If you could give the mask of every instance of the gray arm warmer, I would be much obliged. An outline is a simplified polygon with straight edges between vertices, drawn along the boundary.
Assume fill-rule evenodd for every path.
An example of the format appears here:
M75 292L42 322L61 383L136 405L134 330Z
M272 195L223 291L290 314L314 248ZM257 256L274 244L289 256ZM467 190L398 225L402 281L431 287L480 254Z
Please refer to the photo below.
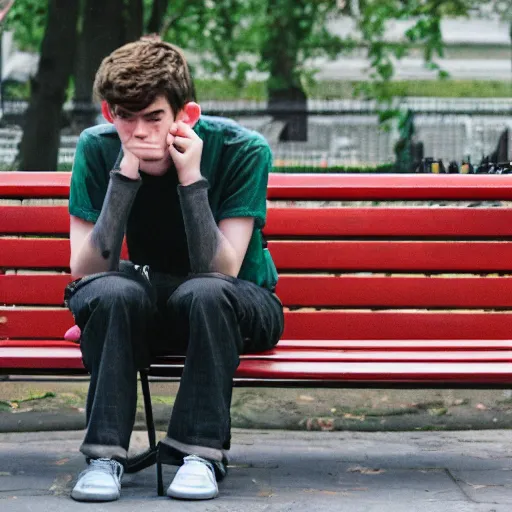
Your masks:
M100 215L92 231L91 240L92 245L98 249L103 260L108 262L108 271L118 270L120 255L127 222L130 211L138 190L141 184L141 180L134 180L126 177L116 170L110 171L110 179L106 195Z
M199 181L187 186L178 185L178 191L184 222L191 268L192 273L203 273L214 271L213 265L221 240L221 235L214 218L208 200L208 182L204 177Z

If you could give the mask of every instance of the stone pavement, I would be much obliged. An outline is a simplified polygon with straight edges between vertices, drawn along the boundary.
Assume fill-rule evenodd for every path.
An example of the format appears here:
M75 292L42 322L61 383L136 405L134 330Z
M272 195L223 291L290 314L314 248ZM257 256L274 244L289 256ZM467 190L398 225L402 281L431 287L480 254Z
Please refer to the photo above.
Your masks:
M512 508L512 430L496 430L453 432L395 432L391 433L258 431L236 429L234 433L229 476L220 486L220 498L204 502L180 502L156 496L155 467L134 475L125 475L121 500L113 503L95 504L78 504L68 497L76 475L83 467L83 457L77 452L83 432L0 433L0 512L57 512L89 510L93 512L115 510L138 511L142 508L156 512L165 510L255 512L301 511L400 512L507 512ZM146 441L144 432L135 432L132 444L135 450L143 449ZM166 466L164 475L166 484L170 481L176 468Z

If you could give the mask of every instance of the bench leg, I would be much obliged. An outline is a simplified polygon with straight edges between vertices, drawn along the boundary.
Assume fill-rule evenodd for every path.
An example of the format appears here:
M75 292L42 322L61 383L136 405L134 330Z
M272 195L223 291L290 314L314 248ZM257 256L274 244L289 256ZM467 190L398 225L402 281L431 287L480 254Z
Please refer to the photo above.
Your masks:
M143 394L147 429L148 433L149 447L147 450L128 459L125 469L126 473L134 473L146 468L156 463L157 461L156 435L152 409L151 399L148 378L148 370L140 370L140 377Z
M145 412L148 435L149 445L151 450L156 450L156 435L154 422L152 408L151 398L149 385L148 378L148 370L141 370L140 373L141 385L143 393Z
M162 467L162 463L160 455L160 451L158 451L157 454L156 462L157 470L157 490L158 496L164 496L163 476Z

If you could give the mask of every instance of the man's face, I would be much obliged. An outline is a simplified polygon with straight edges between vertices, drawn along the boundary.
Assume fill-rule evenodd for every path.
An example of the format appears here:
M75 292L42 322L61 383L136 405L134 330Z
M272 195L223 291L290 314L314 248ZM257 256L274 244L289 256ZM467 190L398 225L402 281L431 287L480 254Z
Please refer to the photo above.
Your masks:
M136 112L130 111L120 106L115 107L113 115L113 121L124 148L134 154L140 161L142 170L145 163L151 167L159 162L167 163L170 157L166 141L167 136L175 116L166 98L161 95L146 108Z

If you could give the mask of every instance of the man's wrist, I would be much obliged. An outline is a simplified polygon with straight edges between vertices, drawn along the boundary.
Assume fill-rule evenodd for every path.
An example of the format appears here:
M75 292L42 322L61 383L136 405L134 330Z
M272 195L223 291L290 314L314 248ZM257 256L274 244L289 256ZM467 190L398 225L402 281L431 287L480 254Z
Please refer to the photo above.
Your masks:
M199 170L198 171L194 171L186 174L187 175L182 176L178 176L179 180L181 186L185 187L191 185L200 181L204 179Z
M120 162L118 167L114 169L127 178L134 180L140 180L139 167L139 160L132 156L125 153L123 157Z

